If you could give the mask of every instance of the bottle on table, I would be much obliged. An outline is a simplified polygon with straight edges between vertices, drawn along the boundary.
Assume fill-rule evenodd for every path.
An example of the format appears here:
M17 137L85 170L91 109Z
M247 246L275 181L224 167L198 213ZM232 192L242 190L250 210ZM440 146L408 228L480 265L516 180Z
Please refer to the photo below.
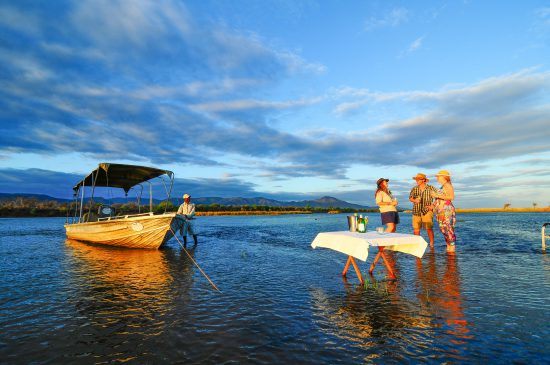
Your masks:
M358 227L357 231L360 233L365 233L366 229L366 226L365 221L362 215L359 215L358 223Z

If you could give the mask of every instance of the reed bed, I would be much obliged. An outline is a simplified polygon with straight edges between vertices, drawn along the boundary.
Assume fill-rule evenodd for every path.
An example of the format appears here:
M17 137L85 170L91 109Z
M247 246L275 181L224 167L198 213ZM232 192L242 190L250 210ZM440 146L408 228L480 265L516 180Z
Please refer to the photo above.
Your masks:
M505 208L507 209L501 208L456 208L456 213L550 213L550 207L544 207L540 208ZM413 210L405 210L401 213L411 214Z
M247 215L272 215L295 214L312 214L312 211L305 211L299 210L301 211L295 210L297 211L227 211L205 212L196 212L196 216L231 216L236 215L234 216Z
M521 212L528 213L532 213L537 212L541 213L546 212L550 212L550 207L532 208L512 208L510 207L505 209L503 208L457 208L456 211L458 213L523 213Z

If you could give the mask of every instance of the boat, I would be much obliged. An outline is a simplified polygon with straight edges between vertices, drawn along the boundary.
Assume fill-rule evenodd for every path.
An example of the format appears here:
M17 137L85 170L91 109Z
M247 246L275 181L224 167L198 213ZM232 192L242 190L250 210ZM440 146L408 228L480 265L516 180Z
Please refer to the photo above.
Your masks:
M133 165L106 163L100 163L98 167L75 185L73 189L75 199L73 217L68 217L65 226L67 239L90 243L132 248L158 249L172 237L182 224L182 219L175 212L166 212L166 203L164 213L154 213L152 208L152 185L151 180L158 178L163 182L167 196L168 202L174 181L174 172L151 167ZM130 189L140 187L141 191L138 197L138 206L141 210L140 202L144 183L149 183L149 212L126 215L117 215L114 209L108 204L100 204L96 209L93 203L93 195L96 188L101 187L123 189L127 197ZM91 190L91 198L85 207L84 201L85 189ZM171 185L168 189L164 178L159 177L168 177Z

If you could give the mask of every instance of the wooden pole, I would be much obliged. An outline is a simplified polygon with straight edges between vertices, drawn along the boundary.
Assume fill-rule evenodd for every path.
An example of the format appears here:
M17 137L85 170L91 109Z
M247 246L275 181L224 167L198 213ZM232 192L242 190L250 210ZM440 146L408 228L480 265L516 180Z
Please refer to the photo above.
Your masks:
M206 274L201 268L198 264L192 257L182 244L180 240L178 238L175 233L172 229L172 227L170 227L170 230L173 235L176 239L180 245L181 247L190 259L197 267L203 275L217 291L221 293L221 292L218 288Z

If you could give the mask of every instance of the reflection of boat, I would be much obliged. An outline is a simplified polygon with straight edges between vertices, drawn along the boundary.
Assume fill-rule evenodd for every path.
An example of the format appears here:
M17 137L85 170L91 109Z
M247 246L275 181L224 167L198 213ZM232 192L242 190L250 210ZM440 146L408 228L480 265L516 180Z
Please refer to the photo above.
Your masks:
M126 250L103 246L91 245L81 245L78 241L67 239L66 244L70 249L71 256L86 264L79 271L89 278L91 282L108 284L118 288L126 288L125 290L132 291L133 295L137 295L137 288L143 294L153 290L158 291L161 287L166 290L172 279L166 258L166 251L147 251L132 249Z
M180 223L175 213L152 214L152 188L150 188L150 213L115 216L110 206L100 206L96 215L92 208L93 204L89 204L88 212L83 214L84 198L84 189L89 186L92 190L92 200L95 187L110 187L123 189L127 193L132 187L147 182L151 185L150 180L165 175L170 178L170 190L166 189L168 197L173 183L173 172L149 167L129 165L101 163L98 167L82 180L75 185L73 189L76 197L81 193L81 199L76 205L75 215L72 222L67 222L65 226L67 238L81 241L133 248L148 248L157 249L172 237L172 232L178 228Z
M107 355L103 362L122 362L128 359L126 355L135 353L136 339L143 340L155 338L166 329L166 323L175 321L169 314L178 307L178 311L190 302L190 292L193 285L193 267L187 256L181 255L181 251L168 247L162 250L129 249L103 245L83 244L81 242L67 239L65 243L66 247L68 271L72 273L66 277L71 282L70 287L77 291L78 295L72 295L67 305L74 305L77 314L75 320L79 327L85 328L84 335L80 337L75 345L83 353L89 352L89 343L102 344L103 348L118 349ZM193 250L188 251L193 256Z

